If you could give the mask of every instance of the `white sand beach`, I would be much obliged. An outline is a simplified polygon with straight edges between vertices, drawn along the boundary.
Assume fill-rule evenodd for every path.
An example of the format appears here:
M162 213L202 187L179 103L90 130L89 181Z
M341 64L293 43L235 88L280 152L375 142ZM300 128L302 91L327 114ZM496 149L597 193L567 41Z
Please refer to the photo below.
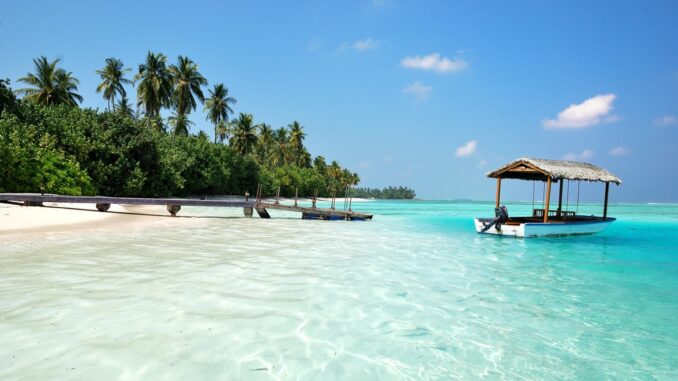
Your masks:
M102 229L121 229L131 224L152 223L159 218L149 218L149 216L169 217L163 206L131 206L111 205L109 212L99 212L93 204L46 203L42 206L24 206L20 204L0 203L0 235L28 233L44 233L68 230L76 227L83 231L88 231Z

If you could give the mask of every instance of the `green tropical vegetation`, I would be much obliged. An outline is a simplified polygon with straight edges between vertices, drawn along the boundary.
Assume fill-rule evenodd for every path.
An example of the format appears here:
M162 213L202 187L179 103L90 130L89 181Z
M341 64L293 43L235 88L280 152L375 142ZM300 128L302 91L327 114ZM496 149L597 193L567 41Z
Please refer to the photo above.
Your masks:
M33 60L34 70L17 81L27 86L12 92L9 80L0 80L0 192L44 192L73 195L93 195L150 197L254 193L260 182L265 195L274 195L280 186L281 196L306 195L331 196L359 183L360 177L333 161L328 165L324 156L313 157L303 145L308 133L299 121L292 121L288 126L275 129L263 122L257 123L253 114L242 112L233 120L228 120L237 101L221 82L208 89L208 81L200 72L197 64L188 57L178 56L176 64L169 64L166 55L149 51L144 62L139 65L132 80L125 77L131 70L118 58L106 58L104 67L95 71L101 80L96 89L108 104L105 110L78 107L84 99L78 93L79 81L73 74L60 67L60 59L51 61L43 56ZM214 142L203 130L192 134L190 115L200 105L214 128ZM399 196L409 191L414 198L414 192L405 188L379 193ZM130 86L136 87L136 108L132 105L127 92ZM364 189L371 195L377 190ZM203 89L209 90L206 98Z
M385 199L414 199L416 195L415 191L409 188L400 186L396 187L389 186L382 189L370 188L357 188L352 191L354 197L364 198Z

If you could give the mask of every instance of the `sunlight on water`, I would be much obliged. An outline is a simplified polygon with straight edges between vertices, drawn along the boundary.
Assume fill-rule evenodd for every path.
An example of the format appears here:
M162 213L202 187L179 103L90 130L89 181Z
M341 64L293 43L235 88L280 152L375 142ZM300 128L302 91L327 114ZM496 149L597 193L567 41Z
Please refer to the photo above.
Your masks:
M290 380L505 379L677 379L678 313L678 205L611 205L610 214L620 219L600 235L550 239L521 239L476 235L471 217L492 214L491 203L417 202L364 202L353 207L376 213L373 222L331 222L298 220L291 214L273 212L273 219L216 218L168 219L163 224L121 232L97 232L81 238L65 231L42 240L14 239L1 244L0 271L0 379L179 379ZM182 215L241 216L242 212L186 207ZM509 212L528 211L532 204L509 205ZM598 205L582 206L598 214Z

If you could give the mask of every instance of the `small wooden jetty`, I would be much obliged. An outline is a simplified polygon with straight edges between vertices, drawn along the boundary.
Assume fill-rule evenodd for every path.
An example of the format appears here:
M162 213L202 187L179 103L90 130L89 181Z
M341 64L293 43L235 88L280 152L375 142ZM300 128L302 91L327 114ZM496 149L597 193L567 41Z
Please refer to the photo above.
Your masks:
M269 209L301 213L303 219L340 220L371 220L374 215L347 210L336 210L332 208L317 208L314 201L312 207L299 207L295 199L294 205L281 204L277 197L274 202L268 202L262 199L250 200L248 195L241 199L210 199L188 198L144 198L122 197L90 196L73 196L33 193L0 193L0 201L22 202L27 206L40 206L45 202L96 204L98 210L104 212L108 210L111 204L134 205L166 205L167 210L172 216L176 216L182 206L233 207L242 208L246 217L251 217L255 209L261 218L270 218Z

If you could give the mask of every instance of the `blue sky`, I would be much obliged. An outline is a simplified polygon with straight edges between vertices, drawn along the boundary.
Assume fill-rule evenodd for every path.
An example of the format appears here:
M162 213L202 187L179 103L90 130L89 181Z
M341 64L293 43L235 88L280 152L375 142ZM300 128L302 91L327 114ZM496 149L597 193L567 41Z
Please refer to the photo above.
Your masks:
M105 108L105 101L94 91L99 80L94 71L103 66L105 58L114 56L135 70L149 50L166 54L172 62L179 54L191 57L211 84L223 82L238 101L235 111L253 113L256 121L279 127L298 119L308 132L307 145L313 155L321 154L361 174L363 186L407 185L426 199L493 199L495 182L483 176L488 171L521 156L582 159L607 168L624 180L622 186L612 188L612 201L678 202L678 1L591 2L587 1L550 2L365 0L361 1L232 2L70 1L3 1L0 7L0 77L11 78L14 89L21 86L15 81L32 69L32 59L41 55L62 60L61 65L79 78L84 107ZM502 187L508 199L531 199L531 185L515 180ZM212 131L201 108L190 116L197 129ZM586 186L583 199L601 200L602 186Z

